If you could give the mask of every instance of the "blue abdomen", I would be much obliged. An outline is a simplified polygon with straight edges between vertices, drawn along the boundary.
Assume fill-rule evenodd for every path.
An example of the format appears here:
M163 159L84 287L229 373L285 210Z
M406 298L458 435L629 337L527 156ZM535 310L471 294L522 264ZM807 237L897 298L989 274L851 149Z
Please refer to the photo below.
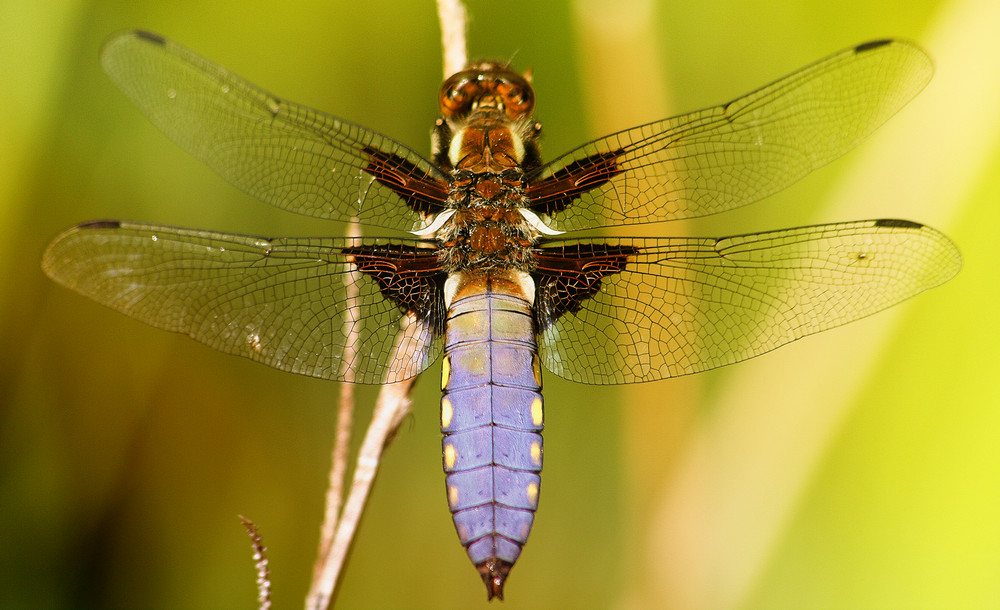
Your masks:
M540 373L531 304L518 278L500 274L461 278L448 312L442 382L442 408L443 456L448 502L459 537L487 585L490 595L502 596L503 581L520 553L530 531L540 491L543 416Z

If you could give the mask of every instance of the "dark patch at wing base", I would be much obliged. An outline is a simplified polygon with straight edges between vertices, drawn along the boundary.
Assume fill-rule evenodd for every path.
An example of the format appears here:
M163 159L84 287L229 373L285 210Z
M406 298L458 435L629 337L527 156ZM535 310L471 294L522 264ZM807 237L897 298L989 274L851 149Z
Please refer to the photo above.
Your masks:
M537 288L536 310L537 326L540 333L565 313L579 311L583 302L601 289L601 280L606 276L622 272L629 263L629 257L637 254L641 251L633 246L596 243L581 243L540 249L536 254L537 266L533 274Z
M620 149L595 154L573 162L549 176L528 186L527 194L531 202L529 208L537 214L550 215L563 211L573 203L581 194L604 184L622 172L617 159L624 151Z
M383 296L396 304L404 311L426 322L437 332L443 332L445 313L443 297L443 285L445 277L436 251L395 244L367 245L345 248L341 251L357 268L360 272L372 278L378 285Z
M381 184L391 190L402 198L408 207L424 215L432 215L443 211L448 194L448 186L423 172L414 164L402 157L367 146L361 150L370 157L370 162L365 170Z

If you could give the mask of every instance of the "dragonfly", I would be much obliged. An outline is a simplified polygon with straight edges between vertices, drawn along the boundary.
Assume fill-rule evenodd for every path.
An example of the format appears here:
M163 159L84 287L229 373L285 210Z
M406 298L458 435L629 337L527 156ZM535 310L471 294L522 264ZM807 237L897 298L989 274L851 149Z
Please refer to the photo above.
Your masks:
M169 39L134 30L109 39L101 53L105 72L159 129L238 188L278 208L321 219L360 223L394 232L382 237L264 237L117 220L86 221L56 236L43 255L43 268L55 281L128 316L284 371L331 380L380 385L410 379L442 359L440 415L446 498L458 536L486 586L488 599L503 598L504 583L526 543L540 496L544 420L541 370L585 384L625 384L669 379L747 360L800 338L873 314L951 279L962 265L956 246L942 233L914 221L895 219L860 220L722 237L589 237L576 231L686 219L724 212L765 198L847 152L895 114L930 81L933 66L924 51L905 41L879 40L850 47L725 104L619 131L543 162L531 79L498 62L475 63L446 79L440 89L430 157L365 127L276 97Z

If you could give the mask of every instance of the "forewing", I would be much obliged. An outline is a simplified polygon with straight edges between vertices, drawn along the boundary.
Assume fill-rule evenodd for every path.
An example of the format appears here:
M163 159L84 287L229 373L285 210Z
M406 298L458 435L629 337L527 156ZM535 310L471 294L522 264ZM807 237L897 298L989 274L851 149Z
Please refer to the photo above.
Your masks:
M595 140L552 161L532 177L528 192L533 212L548 216L550 227L564 231L614 225L658 222L713 214L749 204L780 190L853 148L913 98L930 80L934 68L925 53L913 45L902 41L879 41L844 50L754 92L723 105L629 129Z
M374 384L409 379L426 368L438 357L441 347L436 330L444 314L438 279L429 270L421 274L429 306L422 313L408 312L368 274L359 272L344 249L377 248L386 260L393 254L403 261L436 261L436 251L423 248L428 244L412 240L365 240L346 238L300 238L274 239L115 221L95 221L74 227L53 240L43 256L43 270L56 281L98 302L158 328L183 333L220 351L247 357L281 370L321 378ZM406 343L396 348L402 319L422 325L422 332L408 331Z
M273 96L180 45L147 32L135 31L113 37L102 50L102 65L111 78L166 135L243 191L279 208L314 217L345 221L355 218L361 223L401 230L412 230L424 225L424 215L440 212L447 193L446 177L416 152L397 142L365 128Z
M604 266L597 291L587 288L588 297L556 312L540 324L539 347L543 364L556 375L584 383L609 384L651 381L699 372L754 357L799 338L870 315L948 280L958 272L962 261L956 248L946 237L931 228L907 221L875 220L807 227L717 239L673 238L611 239L600 244L620 256L631 251L627 261ZM540 250L535 275L539 302L546 302L545 286L586 286L586 280L575 281L572 272L548 263L580 248L582 241L553 242Z

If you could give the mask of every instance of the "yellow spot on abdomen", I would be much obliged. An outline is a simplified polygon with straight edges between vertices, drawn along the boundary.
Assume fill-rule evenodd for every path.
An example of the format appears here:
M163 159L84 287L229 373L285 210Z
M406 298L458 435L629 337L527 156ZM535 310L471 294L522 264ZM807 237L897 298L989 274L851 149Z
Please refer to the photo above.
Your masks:
M526 491L527 499L532 505L537 507L538 495L539 491L537 483L532 482L527 485ZM456 494L457 496L457 489Z
M542 385L542 381L540 365L539 358L537 354L533 354L532 360L532 364L534 376L536 382L540 389Z
M458 505L459 497L459 491L457 487L453 485L448 485L448 498L449 506L453 508Z
M457 452L455 448L451 443L446 443L444 449L444 460L446 468L450 470L450 469L454 468L456 462L457 456Z
M450 356L444 356L442 364L442 372L441 389L443 390L447 388L450 377L451 368L450 363Z
M531 443L530 449L530 453L533 464L537 466L541 466L542 456L541 445L536 441Z
M536 396L533 400L530 407L531 416L533 425L537 427L541 427L543 423L543 403L541 397Z
M441 428L448 428L451 424L454 413L453 405L450 400L446 396L441 398Z

